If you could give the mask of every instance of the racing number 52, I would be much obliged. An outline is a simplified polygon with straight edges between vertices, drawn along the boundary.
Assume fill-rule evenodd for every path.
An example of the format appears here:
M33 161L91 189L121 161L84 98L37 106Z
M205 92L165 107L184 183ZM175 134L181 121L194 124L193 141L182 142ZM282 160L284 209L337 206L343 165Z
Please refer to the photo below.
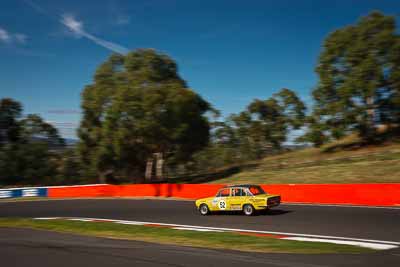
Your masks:
M222 199L219 203L219 209L223 210L226 209L226 202L223 200Z

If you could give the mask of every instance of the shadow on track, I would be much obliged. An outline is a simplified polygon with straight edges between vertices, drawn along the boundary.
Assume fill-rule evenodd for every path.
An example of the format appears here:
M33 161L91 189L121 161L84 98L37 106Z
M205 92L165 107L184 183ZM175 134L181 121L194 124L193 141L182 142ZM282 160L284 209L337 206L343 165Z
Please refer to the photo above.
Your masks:
M263 215L270 216L274 216L281 215L293 212L292 210L288 210L276 209L269 209L271 210L267 210L261 213Z
M252 216L276 216L283 215L285 214L295 212L291 210L274 209L270 209L272 210L259 211L257 212ZM211 216L215 215L222 216L235 216L233 215L240 216L245 216L242 211L226 211L222 212L216 211L217 212L212 212L212 214Z

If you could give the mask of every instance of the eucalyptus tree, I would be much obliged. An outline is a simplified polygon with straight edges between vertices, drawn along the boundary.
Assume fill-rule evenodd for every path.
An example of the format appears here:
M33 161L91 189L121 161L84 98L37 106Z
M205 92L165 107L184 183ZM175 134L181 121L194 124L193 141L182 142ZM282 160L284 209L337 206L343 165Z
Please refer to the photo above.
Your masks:
M315 104L311 120L318 126L311 126L306 136L315 137L319 136L318 141L340 138L351 132L357 132L366 140L371 140L375 137L377 124L394 125L400 123L400 39L396 31L396 25L395 18L391 16L386 16L378 12L372 12L367 16L363 17L354 25L346 26L331 33L324 42L323 47L316 70L319 80L317 87L313 92Z
M306 108L304 104L294 91L284 88L277 93L276 93L271 97L265 100L261 100L257 99L250 103L246 112L251 116L251 123L249 129L250 136L253 136L255 140L261 141L269 147L276 150L281 149L282 144L287 140L288 134L291 130L300 128L304 123Z
M57 165L54 159L55 157L52 151L57 148L62 148L64 145L64 141L59 134L56 128L42 119L39 115L31 114L23 116L23 109L21 104L13 99L6 98L0 100L0 184L26 184L30 185L37 184L50 184L55 182L54 179L57 173Z
M192 154L207 145L209 137L209 124L206 113L211 110L210 104L188 86L178 73L178 66L169 56L157 52L151 49L140 49L131 52L126 55L113 55L96 70L93 83L85 87L82 96L83 117L79 130L80 143L79 149L82 160L89 166L89 173L97 175L104 180L105 175L112 174L116 179L124 180L144 177L146 162L151 162L154 154L158 155L159 162L172 155L176 159L183 161L188 160ZM159 172L158 176L163 175Z

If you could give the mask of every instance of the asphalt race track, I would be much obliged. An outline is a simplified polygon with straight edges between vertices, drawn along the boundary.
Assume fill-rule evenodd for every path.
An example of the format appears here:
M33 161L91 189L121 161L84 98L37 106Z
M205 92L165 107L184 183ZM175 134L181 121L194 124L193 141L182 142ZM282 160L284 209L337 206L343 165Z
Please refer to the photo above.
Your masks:
M305 206L299 205L283 205L264 215L248 217L237 214L206 216L200 216L194 208L193 202L184 201L141 200L123 199L79 199L73 200L40 201L24 202L0 202L0 217L86 217L131 220L153 222L208 226L324 235L400 242L400 209L345 207ZM400 249L396 249L360 255L302 255L245 253L217 250L211 250L151 244L143 242L122 241L29 230L0 228L0 266L82 266L125 266L129 265L164 266L241 266L245 264L255 266L400 266Z
M131 220L208 226L277 231L310 234L342 236L347 237L396 241L400 242L400 209L391 209L347 207L304 206L296 205L283 205L271 210L268 214L264 215L249 217L238 214L204 216L200 216L196 210L192 201L136 200L128 199L85 199L80 200L65 200L18 202L0 202L0 217L50 217L54 216L75 217L86 217Z

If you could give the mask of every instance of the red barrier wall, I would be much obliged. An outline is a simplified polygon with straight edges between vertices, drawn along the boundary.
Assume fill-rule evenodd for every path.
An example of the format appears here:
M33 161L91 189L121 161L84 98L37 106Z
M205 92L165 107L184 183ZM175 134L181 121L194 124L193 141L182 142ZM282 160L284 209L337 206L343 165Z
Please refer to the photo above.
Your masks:
M305 184L263 185L263 187L268 193L277 194L281 194L283 202L304 203L333 204L347 204L358 205L381 206L393 206L400 205L400 183L398 184Z
M396 184L302 184L262 185L263 188L269 193L282 195L282 202L323 204L343 204L381 206L400 206L400 183ZM98 185L63 187L53 187L48 188L48 196L54 198L89 197L172 197L190 199L196 199L215 195L218 189L224 186L220 184L133 184L131 185Z
M91 185L67 187L53 187L48 188L48 196L55 198L84 197L173 197L191 199L206 197L214 195L223 185L215 184L134 184L130 185Z

